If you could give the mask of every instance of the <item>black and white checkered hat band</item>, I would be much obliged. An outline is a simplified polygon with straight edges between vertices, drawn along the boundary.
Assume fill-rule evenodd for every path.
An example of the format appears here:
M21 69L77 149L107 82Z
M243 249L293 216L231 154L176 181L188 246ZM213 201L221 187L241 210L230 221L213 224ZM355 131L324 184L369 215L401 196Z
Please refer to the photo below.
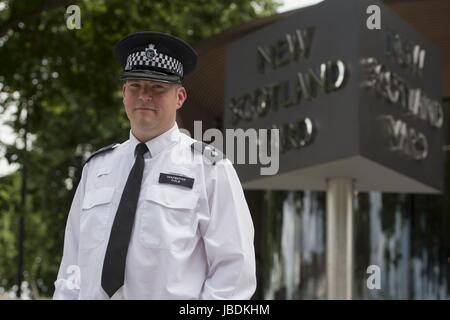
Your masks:
M156 67L167 70L178 75L183 76L183 67L181 63L176 59L167 55L161 53L157 53L153 58L148 58L145 51L141 51L130 54L127 59L127 63L125 67L125 71L132 70L134 66L149 66Z

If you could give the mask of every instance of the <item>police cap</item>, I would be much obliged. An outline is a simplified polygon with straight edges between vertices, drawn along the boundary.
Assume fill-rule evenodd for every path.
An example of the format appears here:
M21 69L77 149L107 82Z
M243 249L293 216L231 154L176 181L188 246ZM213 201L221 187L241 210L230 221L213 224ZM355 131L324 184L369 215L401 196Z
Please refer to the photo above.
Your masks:
M145 31L131 34L122 39L116 44L115 49L116 58L123 68L122 80L133 79L150 80L174 83L180 83L184 76L190 73L195 69L197 61L197 54L191 46L181 39L165 33Z

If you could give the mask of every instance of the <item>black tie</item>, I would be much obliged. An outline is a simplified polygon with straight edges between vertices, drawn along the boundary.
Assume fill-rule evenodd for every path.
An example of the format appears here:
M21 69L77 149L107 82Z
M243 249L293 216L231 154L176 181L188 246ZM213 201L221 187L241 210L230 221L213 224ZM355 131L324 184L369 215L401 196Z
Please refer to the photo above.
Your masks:
M128 177L114 220L107 248L103 266L101 284L108 296L112 297L117 290L124 284L124 280L126 260L129 243L133 227L142 180L144 165L144 160L143 155L149 151L147 147L143 142L136 146L136 159Z

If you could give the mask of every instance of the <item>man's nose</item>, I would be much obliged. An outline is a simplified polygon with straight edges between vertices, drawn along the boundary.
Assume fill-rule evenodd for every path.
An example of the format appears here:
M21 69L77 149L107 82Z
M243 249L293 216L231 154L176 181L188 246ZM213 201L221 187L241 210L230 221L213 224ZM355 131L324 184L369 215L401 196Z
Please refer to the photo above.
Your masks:
M152 98L151 90L144 88L142 88L139 93L139 98L144 101L150 101Z

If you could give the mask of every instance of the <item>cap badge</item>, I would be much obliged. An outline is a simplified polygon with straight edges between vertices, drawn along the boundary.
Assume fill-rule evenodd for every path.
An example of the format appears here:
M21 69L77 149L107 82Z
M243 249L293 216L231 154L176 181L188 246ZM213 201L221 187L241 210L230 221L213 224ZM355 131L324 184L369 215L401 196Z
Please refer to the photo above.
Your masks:
M149 44L149 45L145 50L145 57L150 61L152 60L156 57L157 53L156 49L154 48L154 44Z

